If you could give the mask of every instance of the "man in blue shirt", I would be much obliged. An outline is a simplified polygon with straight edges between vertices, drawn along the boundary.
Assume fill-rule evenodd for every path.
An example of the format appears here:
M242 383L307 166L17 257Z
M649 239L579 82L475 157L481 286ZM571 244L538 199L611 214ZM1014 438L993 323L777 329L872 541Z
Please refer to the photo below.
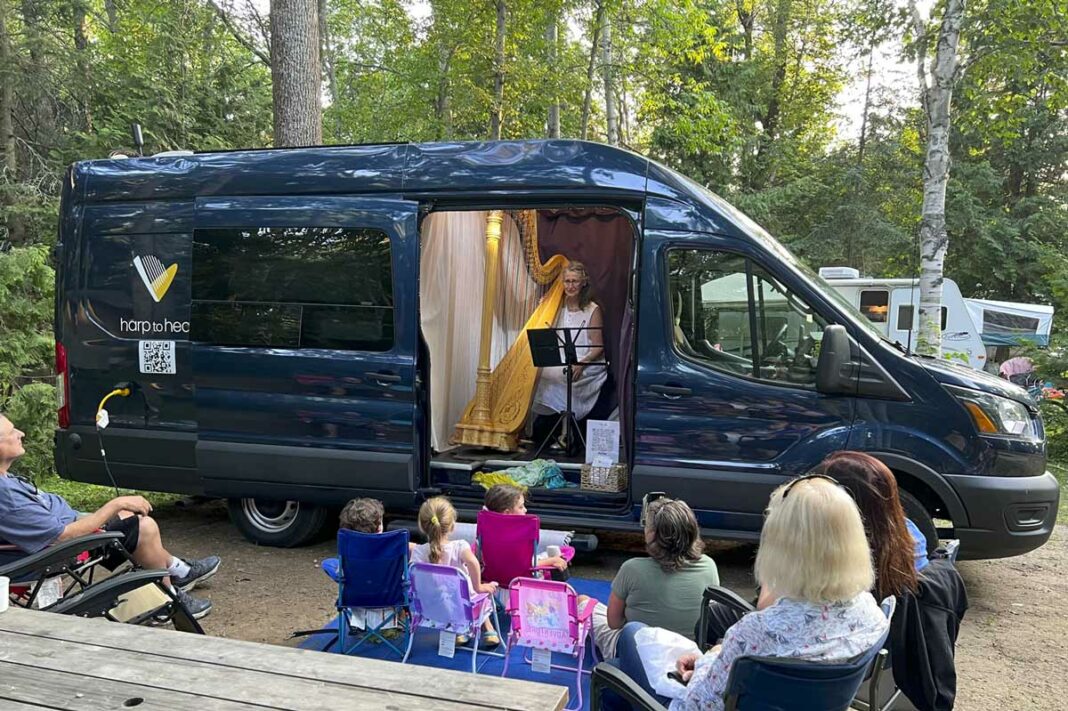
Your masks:
M124 532L124 545L131 556L140 566L150 569L166 569L171 574L163 582L175 589L179 598L195 618L202 618L211 611L212 601L191 596L187 591L214 575L220 566L220 559L216 556L186 562L170 554L163 546L158 525L149 515L152 510L151 504L142 496L121 496L113 499L93 513L79 514L60 496L38 490L34 484L9 472L11 465L25 453L22 443L24 433L17 429L9 419L0 414L0 543L9 543L27 554L35 553L52 544L92 533L100 529Z

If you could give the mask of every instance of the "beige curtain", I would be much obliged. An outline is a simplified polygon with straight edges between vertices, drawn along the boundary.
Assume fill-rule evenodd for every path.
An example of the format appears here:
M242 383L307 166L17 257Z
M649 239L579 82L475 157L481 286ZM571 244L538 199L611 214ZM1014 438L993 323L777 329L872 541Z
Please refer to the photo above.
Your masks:
M431 448L439 452L450 448L448 441L466 406L475 394L484 280L486 213L481 211L431 213L423 223L420 264L420 311L422 332L429 351ZM495 367L521 332L543 293L528 274L517 229L507 216L503 223L497 297L495 301L491 367Z

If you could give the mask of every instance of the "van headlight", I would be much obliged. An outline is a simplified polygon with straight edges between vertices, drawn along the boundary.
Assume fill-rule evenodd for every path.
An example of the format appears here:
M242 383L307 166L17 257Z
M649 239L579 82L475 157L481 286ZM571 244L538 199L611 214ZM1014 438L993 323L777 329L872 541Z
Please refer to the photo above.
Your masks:
M1015 400L980 391L945 385L946 389L963 404L981 434L997 435L1035 439L1036 434L1031 415L1026 405Z

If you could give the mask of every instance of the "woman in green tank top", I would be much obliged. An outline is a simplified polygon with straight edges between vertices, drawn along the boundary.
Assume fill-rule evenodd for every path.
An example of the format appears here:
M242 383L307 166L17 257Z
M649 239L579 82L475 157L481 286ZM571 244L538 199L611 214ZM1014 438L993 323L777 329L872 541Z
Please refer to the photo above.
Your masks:
M627 622L642 622L648 625L666 628L691 638L699 616L703 590L719 583L718 571L713 560L704 554L699 525L691 508L683 501L663 498L654 501L647 506L645 534L647 557L630 559L621 566L613 581L607 606L598 602L593 614L593 630L596 643L604 658L614 658L617 638ZM580 608L587 603L584 597L579 599Z

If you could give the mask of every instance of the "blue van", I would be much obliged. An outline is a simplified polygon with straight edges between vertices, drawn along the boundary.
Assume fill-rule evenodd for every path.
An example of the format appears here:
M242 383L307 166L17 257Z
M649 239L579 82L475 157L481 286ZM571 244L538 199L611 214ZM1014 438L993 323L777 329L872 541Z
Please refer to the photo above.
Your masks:
M639 155L596 143L557 141L401 144L204 153L81 162L71 167L63 189L57 263L55 337L61 396L55 453L58 472L72 480L226 498L235 524L253 541L284 546L303 544L332 522L329 511L354 496L376 496L396 513L412 512L427 495L447 493L466 516L482 506L475 475L530 460L534 443L525 439L506 452L452 446L444 411L439 383L475 372L473 360L437 351L429 318L446 317L477 333L482 297L470 302L486 269L477 248L461 258L458 245L480 245L461 220L486 211L535 211L544 259L550 249L585 262L602 287L609 380L591 418L618 421L626 486L619 492L580 487L532 490L531 506L548 526L587 530L637 530L643 497L659 491L688 501L708 537L757 540L769 492L838 449L863 450L883 460L898 477L906 512L928 534L958 537L964 558L1010 557L1037 548L1049 539L1058 513L1059 484L1046 469L1045 434L1036 405L1023 389L977 371L910 353L888 340L830 287L760 227L705 188ZM109 401L110 426L101 433L93 426L100 398L124 382L133 394ZM583 458L558 457L565 478L577 480ZM450 236L429 241L435 223ZM501 259L523 259L503 247ZM514 318L509 338L523 331Z

